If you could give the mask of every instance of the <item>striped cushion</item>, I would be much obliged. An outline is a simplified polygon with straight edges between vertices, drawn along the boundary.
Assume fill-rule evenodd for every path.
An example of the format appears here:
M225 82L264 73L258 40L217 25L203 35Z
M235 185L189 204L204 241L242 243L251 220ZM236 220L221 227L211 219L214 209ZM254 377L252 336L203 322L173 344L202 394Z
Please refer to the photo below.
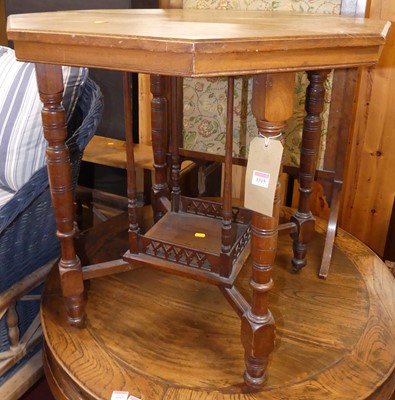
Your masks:
M6 187L0 185L0 209L5 204L14 196L15 192L13 191L12 191Z
M46 143L42 131L41 111L42 107L38 92L34 64L16 61L15 54L12 49L0 46L0 184L13 191L18 190L27 182L34 172L45 164L45 155ZM71 116L81 91L81 87L87 76L87 68L63 67L64 91L63 105L65 109L67 122Z

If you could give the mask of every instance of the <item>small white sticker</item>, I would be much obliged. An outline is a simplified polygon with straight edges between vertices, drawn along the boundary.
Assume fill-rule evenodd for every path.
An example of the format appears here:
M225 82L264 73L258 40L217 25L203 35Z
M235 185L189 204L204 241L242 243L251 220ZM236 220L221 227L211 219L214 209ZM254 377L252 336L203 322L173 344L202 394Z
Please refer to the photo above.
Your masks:
M112 395L110 400L128 400L129 392L125 391L114 391L113 390Z
M141 399L136 397L131 395L132 396L129 396L128 400L143 400Z
M270 178L270 174L268 173L263 172L255 170L253 171L252 180L251 184L265 188L268 188L269 186Z

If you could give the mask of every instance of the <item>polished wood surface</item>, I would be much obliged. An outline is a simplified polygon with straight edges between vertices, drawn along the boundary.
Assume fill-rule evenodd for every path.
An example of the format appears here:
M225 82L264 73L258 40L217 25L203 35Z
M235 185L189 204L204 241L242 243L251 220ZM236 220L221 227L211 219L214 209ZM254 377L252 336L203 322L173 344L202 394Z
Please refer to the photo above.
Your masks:
M261 391L249 390L242 381L244 358L239 336L240 321L216 287L149 269L140 268L134 271L91 280L89 285L87 310L89 327L83 331L69 326L66 321L56 274L52 276L45 290L42 306L42 320L46 346L46 373L57 399L110 399L112 390L126 390L140 399L236 400L291 399L296 400L389 399L395 384L393 371L395 356L395 287L393 279L381 261L363 245L343 231L339 231L328 281L319 280L316 275L324 242L322 221L317 222L318 233L309 252L309 264L303 271L303 278L292 273L289 259L292 254L291 238L279 237L279 249L273 273L276 284L270 294L271 308L277 323L277 337L275 349L269 361L267 386ZM112 259L129 247L124 234L105 249L99 247L90 261L95 262ZM237 283L237 287L250 300L248 264Z
M329 71L325 70L321 71L308 71L309 86L307 88L305 106L306 114L303 125L301 149L299 175L299 201L298 208L292 218L297 227L297 232L293 236L293 245L294 255L292 259L292 263L295 271L298 271L306 265L307 246L314 232L314 218L310 208L310 196L312 189L317 162L316 161L319 149L322 126L321 114L324 108L325 87L324 87Z
M49 183L51 188L51 196L57 227L57 235L62 241L62 256L59 262L59 272L61 276L65 305L68 310L68 321L75 326L83 326L85 319L83 308L84 304L84 289L82 279L81 264L74 247L74 239L76 232L74 220L73 189L69 150L65 142L67 135L67 128L64 108L62 107L63 86L62 67L57 65L43 64L36 64L37 82L40 98L43 104L42 117L44 135L48 145L46 151Z
M6 25L5 4L5 0L0 0L0 45L5 46L6 46L8 41L7 42Z
M122 169L126 169L127 164L126 157L126 141L95 135L88 144L84 152L83 159L85 161ZM136 166L142 168L149 170L153 170L153 161L152 148L150 145L142 144L134 144L134 154Z
M167 105L168 101L166 97L168 80L162 75L151 74L150 85L152 97L151 104L151 132L153 153L155 168L155 180L152 187L152 192L151 201L155 213L154 217L156 221L170 209L169 203L163 204L162 201L163 198L169 198L169 187L167 177L167 159L169 136L170 136Z
M251 385L262 385L266 378L266 373L269 357L274 348L275 338L275 324L273 316L269 308L269 293L273 286L272 272L277 249L277 242L280 207L281 186L277 176L277 183L273 201L273 213L269 217L255 211L252 213L251 228L251 273L250 284L252 291L251 303L241 315L241 337L245 352L246 370L244 376L246 381ZM290 72L253 76L252 111L256 120L258 130L260 134L272 140L279 140L288 119L292 116L294 92L293 84L295 80L295 73ZM238 295L228 291L228 294Z
M39 91L44 104L43 115L44 132L48 143L48 165L51 188L62 251L59 269L64 302L70 324L77 327L85 326L85 299L83 285L83 272L73 244L74 234L72 200L70 196L70 169L64 143L65 134L64 111L61 106L61 64L72 64L151 73L151 117L155 174L152 202L156 222L170 210L167 156L170 128L177 125L177 116L171 117L167 110L169 83L178 84L175 76L226 75L254 73L252 109L260 133L269 138L278 138L293 110L294 70L362 65L375 63L389 26L386 22L358 20L328 16L250 12L225 12L176 10L108 11L64 12L9 17L8 36L15 41L17 58L36 62ZM275 327L273 317L268 307L268 292L273 287L272 272L277 246L280 188L278 183L274 201L273 216L265 216L256 212L247 218L247 211L231 212L229 170L223 205L184 198L177 204L173 204L172 210L201 215L214 219L221 215L221 247L216 254L195 250L194 242L187 246L166 241L168 235L159 235L160 239L142 235L137 220L137 196L133 144L129 128L126 144L128 179L128 195L129 247L123 258L134 268L142 264L218 285L241 319L241 339L245 352L245 382L251 386L261 386L266 378L266 367L274 347ZM233 284L248 252L251 235L251 303ZM230 244L227 223L243 226L243 234ZM227 139L231 144L233 98L228 97ZM228 170L231 165L231 148L229 144L225 165ZM114 264L114 272L127 265L118 259ZM229 77L229 91L232 95L233 78ZM180 199L174 186L173 200ZM171 157L178 164L178 154ZM105 270L110 272L110 264L105 264Z
M188 76L206 76L256 73L274 70L293 70L310 69L316 67L325 68L375 63L389 27L387 22L328 15L275 13L201 10L99 10L90 12L78 11L9 16L7 29L8 37L14 41L18 59L45 63L56 63L108 68L111 59L111 69ZM270 50L270 57L264 56ZM249 57L239 56L246 53Z

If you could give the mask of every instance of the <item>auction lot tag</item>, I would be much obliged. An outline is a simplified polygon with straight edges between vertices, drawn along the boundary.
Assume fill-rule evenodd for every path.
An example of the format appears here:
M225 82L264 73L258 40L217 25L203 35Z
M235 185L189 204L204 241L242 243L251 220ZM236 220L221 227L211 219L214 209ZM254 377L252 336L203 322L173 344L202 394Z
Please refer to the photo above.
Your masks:
M113 390L112 395L110 400L128 400L129 394L129 392L125 391L114 391Z
M283 149L282 143L278 140L266 140L260 137L256 137L251 141L249 151L245 184L245 193L244 206L247 208L268 216L273 216L273 205L281 164Z

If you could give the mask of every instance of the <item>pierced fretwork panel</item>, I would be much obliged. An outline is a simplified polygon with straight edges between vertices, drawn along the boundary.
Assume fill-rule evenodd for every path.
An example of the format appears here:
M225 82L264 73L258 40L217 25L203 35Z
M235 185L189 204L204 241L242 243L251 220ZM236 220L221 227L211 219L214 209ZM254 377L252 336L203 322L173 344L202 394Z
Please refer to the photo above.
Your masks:
M210 201L186 197L182 197L182 207L183 211L189 213L218 219L222 219L222 203L208 202ZM251 217L251 212L245 209L241 209L237 207L232 207L232 222L236 223L249 224Z
M251 238L251 227L248 227L247 229L237 242L234 249L232 251L231 255L232 261L232 265L237 261L242 252L245 248L247 246L248 242Z
M212 261L210 255L199 251L189 249L181 246L177 246L172 244L150 239L145 237L146 238L142 238L143 252L148 255L194 268L212 272L217 272L217 269Z

